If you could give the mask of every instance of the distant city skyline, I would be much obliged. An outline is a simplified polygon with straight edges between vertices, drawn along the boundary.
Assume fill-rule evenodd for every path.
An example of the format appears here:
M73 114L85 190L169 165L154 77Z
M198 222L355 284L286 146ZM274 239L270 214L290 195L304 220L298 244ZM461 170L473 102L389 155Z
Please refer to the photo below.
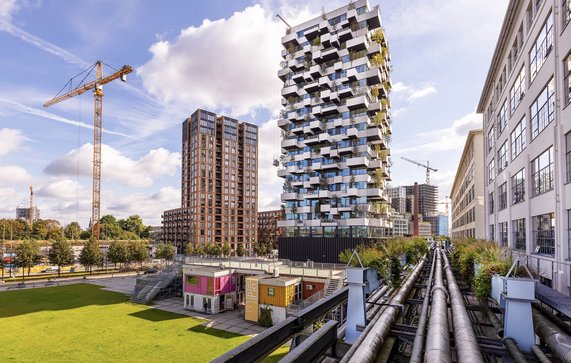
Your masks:
M65 224L77 220L85 229L89 222L91 203L91 178L93 99L91 93L47 109L42 107L69 79L100 59L117 68L129 63L135 70L124 84L106 85L103 107L103 133L102 215L113 214L119 218L138 213L147 224L159 225L162 211L177 205L180 197L180 123L200 106L259 126L260 137L259 184L259 210L279 208L281 184L271 160L280 153L277 119L281 108L279 70L281 40L286 26L275 17L277 12L293 24L301 22L347 3L343 1L292 1L285 5L273 0L258 3L213 1L197 5L181 1L164 4L155 3L45 2L19 2L8 0L0 3L0 43L4 51L0 63L0 217L13 218L15 209L28 198L28 185L34 185L36 202L44 218L57 219ZM392 76L393 134L391 146L393 156L392 185L405 185L424 181L424 170L400 161L400 156L429 161L440 171L432 176L442 198L448 194L468 130L481 127L481 118L474 113L508 1L406 1L389 0L380 2L384 25L391 47L393 70ZM82 19L97 19L97 28Z

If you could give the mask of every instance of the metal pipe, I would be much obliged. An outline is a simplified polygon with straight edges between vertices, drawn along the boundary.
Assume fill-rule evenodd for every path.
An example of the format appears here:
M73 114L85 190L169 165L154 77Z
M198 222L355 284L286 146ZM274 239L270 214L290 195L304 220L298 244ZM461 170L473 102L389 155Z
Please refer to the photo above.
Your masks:
M566 334L571 336L571 326L562 321L561 319L557 317L550 311L545 307L539 303L535 302L532 303L532 308L536 309L548 319L553 323L559 327Z
M553 323L536 309L532 309L533 318L535 327L535 332L560 359L565 362L571 362L571 337L563 332L562 329Z
M448 315L447 300L447 292L444 283L442 269L442 259L440 246L438 246L435 252L436 262L434 281L434 285L432 289L432 304L429 319L425 351L425 362L431 363L436 362L451 363Z
M505 337L502 342L516 363L523 363L527 362L525 357L517 345L514 339L510 337ZM498 319L495 313L490 309L486 309L487 315L490 321L494 327L498 336L503 337L504 330L502 322Z
M464 304L463 296L457 284L447 257L445 253L441 253L444 261L444 269L446 272L446 279L448 283L448 290L450 297L450 302L452 313L452 319L454 330L455 345L458 362L484 362L469 315Z
M381 306L375 304L378 300L382 298L389 289L389 287L385 285L378 289L374 294L369 297L369 302L366 303L366 316L368 320ZM344 337L346 329L346 323L343 323L338 329L338 338L340 339Z
M347 352L341 360L342 363L353 362L370 362L375 360L378 350L382 347L383 343L400 311L396 306L384 306L382 313L376 315L356 341ZM402 304L408 295L424 264L426 258L424 255L417 265L409 275L397 292L393 299L391 299L391 304Z
M432 262L429 277L427 281L424 299L422 307L421 314L418 321L418 327L417 325L416 335L413 346L413 350L411 354L410 363L421 363L423 359L423 355L425 339L426 326L428 313L430 302L430 295L434 271L436 262L436 258L434 256L435 252L432 252Z
M551 363L551 361L540 348L538 345L532 345L531 349L538 359L540 363Z

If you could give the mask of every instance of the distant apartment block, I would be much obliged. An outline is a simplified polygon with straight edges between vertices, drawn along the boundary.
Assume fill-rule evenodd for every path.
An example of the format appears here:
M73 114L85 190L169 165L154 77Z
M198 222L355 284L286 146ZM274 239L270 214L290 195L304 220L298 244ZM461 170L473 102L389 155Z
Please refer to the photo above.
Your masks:
M406 208L407 202L406 192L406 188L401 186L396 186L398 187L393 187L387 188L387 192L390 202L392 208L398 213L403 214L407 212Z
M16 210L16 219L21 219L27 221L31 220L30 219L30 208L28 207L19 206ZM34 206L32 210L32 218L34 222L40 220L40 210L36 207L38 206Z
M485 239L486 235L484 209L484 195L485 191L484 176L483 130L473 130L468 133L467 138L452 187L451 191L452 211L452 238L470 238Z
M438 215L426 217L424 221L431 223L431 232L432 236L444 236L449 237L449 219L447 215L443 214L438 214Z
M246 251L250 251L252 243L256 243L257 233L257 213L258 177L257 173L258 151L258 129L256 125L242 122L227 116L218 116L214 113L199 109L182 124L182 185L181 208L164 211L163 216L163 225L162 240L174 244L179 252L183 252L187 244L192 244L195 248L198 244L211 243L223 244L227 241L235 251L241 243Z
M391 132L390 102L388 96L391 87L390 72L390 57L386 37L382 27L379 6L371 8L366 0L360 0L288 29L282 40L282 62L278 75L282 82L282 104L285 108L277 124L282 130L282 146L281 167L277 174L284 179L284 189L281 198L285 206L285 220L277 224L286 228L286 237L280 239L279 257L292 259L336 262L340 251L371 239L389 237L391 226L386 184L390 179L389 136Z
M438 187L434 185L426 184L418 184L418 202L419 214L424 218L436 215L437 213ZM408 200L406 212L410 213L414 213L414 205L415 189L415 185L410 185L408 186L404 186Z
M285 236L285 227L278 227L278 221L285 219L285 214L284 210L280 209L276 210L264 211L258 212L258 237L257 239L258 243L272 243L272 245L276 245L279 238Z
M409 215L405 215L397 213L392 213L391 218L392 216L392 221L393 227L391 231L391 236L396 237L408 236L412 234L409 229L409 222L410 218Z
M554 0L537 1L510 1L477 111L483 115L485 166L485 221L488 238L528 256L529 264L537 269L543 283L569 294L569 274L568 261L571 257L571 183L571 107L568 107L571 100L571 10L568 1Z

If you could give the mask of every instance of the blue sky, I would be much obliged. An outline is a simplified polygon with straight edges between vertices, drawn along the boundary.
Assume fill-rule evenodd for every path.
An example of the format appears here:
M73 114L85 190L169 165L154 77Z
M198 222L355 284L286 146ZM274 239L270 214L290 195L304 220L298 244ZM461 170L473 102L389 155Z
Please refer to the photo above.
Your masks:
M146 223L159 225L162 210L178 207L180 203L180 156L181 124L198 106L260 125L260 210L278 207L281 182L270 162L279 152L279 133L275 120L280 108L280 84L277 74L280 58L280 39L286 28L274 16L279 12L292 25L345 4L347 1L210 1L206 2L133 0L122 1L0 0L0 217L14 217L17 205L28 202L28 185L33 185L42 218L54 218L66 223L77 220L85 228L90 218L93 98L90 92L46 109L41 105L55 95L68 80L99 59L117 68L127 63L135 68L125 85L118 81L106 86L103 104L103 158L102 213L123 217L133 214L140 214ZM441 187L440 196L448 195L468 130L481 127L480 117L474 114L507 5L507 0L387 0L380 3L383 21L391 47L393 70L393 89L392 186L424 181L424 170L401 160L400 156L427 161L440 170L431 177Z

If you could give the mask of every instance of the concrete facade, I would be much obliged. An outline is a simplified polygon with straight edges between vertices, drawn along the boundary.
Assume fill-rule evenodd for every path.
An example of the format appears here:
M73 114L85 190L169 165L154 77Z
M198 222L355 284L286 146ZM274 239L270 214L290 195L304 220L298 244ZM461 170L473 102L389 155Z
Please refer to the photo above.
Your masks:
M386 188L391 166L389 144L391 131L390 102L388 96L391 87L390 72L390 55L381 22L379 6L371 8L366 0L360 0L288 29L282 40L282 62L278 75L283 83L282 93L284 109L277 124L282 130L282 152L278 176L284 179L282 201L285 205L285 220L277 224L286 228L286 237L335 238L373 238L389 236L391 225Z
M570 257L571 185L571 123L565 121L571 118L570 97L571 42L570 11L568 1L544 0L540 1L510 1L507 12L478 108L484 119L486 183L485 196L485 222L488 238L527 256L529 265L538 272L543 283L568 295L570 269L567 261Z
M470 238L485 239L486 237L484 196L485 192L484 173L483 130L473 130L468 133L467 138L452 187L451 191L452 211L452 225L451 230L452 238Z

